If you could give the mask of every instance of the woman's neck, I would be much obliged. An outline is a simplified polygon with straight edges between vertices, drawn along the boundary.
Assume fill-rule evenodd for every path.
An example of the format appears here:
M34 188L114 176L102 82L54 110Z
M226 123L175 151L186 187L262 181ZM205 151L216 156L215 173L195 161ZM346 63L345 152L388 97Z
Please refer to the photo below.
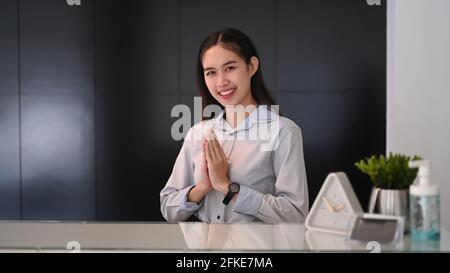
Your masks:
M251 97L249 101L247 102L242 104L236 105L225 105L226 120L230 126L233 129L237 127L244 119L250 115L250 113L254 111L258 106L257 102Z

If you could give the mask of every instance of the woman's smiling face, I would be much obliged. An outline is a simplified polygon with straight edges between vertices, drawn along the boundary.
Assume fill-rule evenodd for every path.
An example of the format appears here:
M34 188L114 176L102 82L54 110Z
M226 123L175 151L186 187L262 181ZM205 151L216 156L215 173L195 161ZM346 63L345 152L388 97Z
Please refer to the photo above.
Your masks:
M256 103L251 92L251 78L258 68L258 61L256 57L252 57L250 64L247 64L238 54L219 45L217 45L208 49L204 54L202 60L205 82L210 93L216 100L224 106L229 105L241 105L245 106Z

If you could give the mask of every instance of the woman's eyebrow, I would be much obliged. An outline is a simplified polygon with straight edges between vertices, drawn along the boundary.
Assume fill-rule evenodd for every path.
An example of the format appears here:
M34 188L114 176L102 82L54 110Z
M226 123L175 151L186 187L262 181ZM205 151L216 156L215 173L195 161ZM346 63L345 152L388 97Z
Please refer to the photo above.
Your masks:
M237 63L238 62L233 60L228 62L227 62L222 65L223 67L231 64Z
M231 61L229 61L223 64L222 67L232 64L237 63L237 61L233 60ZM204 71L214 70L214 68L212 67L206 67L208 68L204 68Z

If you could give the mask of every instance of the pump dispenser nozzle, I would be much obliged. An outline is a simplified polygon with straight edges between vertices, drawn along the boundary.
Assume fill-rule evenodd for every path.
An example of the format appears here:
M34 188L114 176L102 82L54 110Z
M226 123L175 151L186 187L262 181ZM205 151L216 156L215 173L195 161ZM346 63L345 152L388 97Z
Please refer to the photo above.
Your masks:
M419 182L419 186L424 187L426 187L430 185L431 165L431 161L429 160L416 160L414 161L410 161L409 163L409 167L412 168L419 168L418 174Z
M410 190L411 193L417 195L434 195L439 194L439 187L436 185L432 185L430 181L431 181L430 175L431 175L431 160L417 160L409 162L409 168L419 168L418 174L419 182L418 184L411 185Z

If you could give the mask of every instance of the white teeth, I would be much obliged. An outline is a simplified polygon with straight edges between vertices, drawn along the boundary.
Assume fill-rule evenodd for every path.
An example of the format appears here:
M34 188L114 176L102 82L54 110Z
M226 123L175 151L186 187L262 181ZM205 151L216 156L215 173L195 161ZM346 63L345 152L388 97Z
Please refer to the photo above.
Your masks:
M233 92L235 90L233 89L229 89L231 90L223 91L219 92L220 95L225 96Z

